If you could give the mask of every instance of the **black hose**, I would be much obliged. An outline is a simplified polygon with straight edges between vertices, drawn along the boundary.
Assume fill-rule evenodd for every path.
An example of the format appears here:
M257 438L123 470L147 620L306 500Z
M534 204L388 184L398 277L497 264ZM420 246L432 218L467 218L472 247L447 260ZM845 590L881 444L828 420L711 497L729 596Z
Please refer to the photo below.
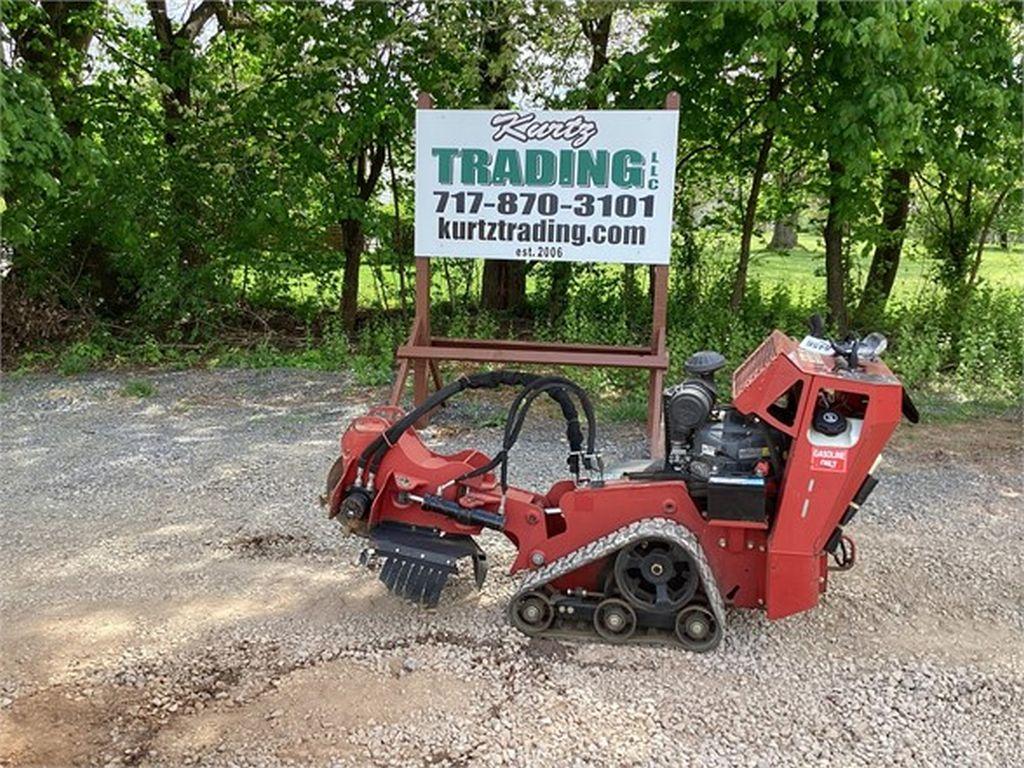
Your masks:
M564 415L568 416L566 412L566 404L574 411L568 392L576 395L587 419L587 453L593 454L596 442L596 432L594 412L592 404L584 390L570 380L552 376L535 382L522 391L511 406L505 429L506 448L510 448L518 438L527 414L534 400L541 394L545 392L562 405ZM583 438L577 418L574 423L570 424L570 428L575 427L574 435L569 437L570 446L573 451L581 451L583 447Z
M464 376L436 391L422 403L411 410L382 433L362 451L358 465L360 474L368 466L371 473L375 473L387 451L417 420L455 395L467 389L488 388L520 385L526 387L516 402L520 402L524 393L531 391L542 383L559 377L548 377L516 371L499 370L479 373ZM558 402L567 421L567 436L573 451L582 450L583 437L580 430L578 414L573 403L563 391L566 386L576 391L587 413L589 437L588 443L591 454L595 440L593 410L585 394L578 386L567 380L561 379L564 384L558 391L550 391L550 396Z
M500 479L502 491L508 490L508 455L520 435L527 414L534 400L545 392L559 403L567 422L567 437L570 445L569 468L574 475L578 475L580 455L583 451L583 438L576 409L569 394L570 392L578 398L587 418L587 453L593 455L596 443L596 425L592 404L585 391L572 381L561 377L551 376L538 379L525 387L518 395L510 408L505 427L502 449L488 463L455 478L454 482L460 482L489 472L500 465L501 469Z
M508 452L517 442L529 411L536 398L545 391L549 391L553 396L556 392L567 399L569 391L578 397L587 419L587 441L586 456L595 454L596 434L595 418L592 405L586 393L576 384L560 377L550 377L542 383L538 381L528 395L524 392L511 409L506 424L506 437L503 452L504 456L501 467L501 486L504 492L508 487ZM570 453L568 459L569 470L575 476L579 475L582 444L582 440L577 447L570 444Z
M509 450L518 439L528 413L537 397L546 392L554 398L571 402L570 392L578 397L587 418L587 441L588 451L592 453L596 435L592 409L584 392L570 382L552 377L544 381L536 383L529 391L524 391L510 409L505 428L505 445ZM583 452L583 441L577 420L575 425L577 440L570 440L570 452L578 455Z

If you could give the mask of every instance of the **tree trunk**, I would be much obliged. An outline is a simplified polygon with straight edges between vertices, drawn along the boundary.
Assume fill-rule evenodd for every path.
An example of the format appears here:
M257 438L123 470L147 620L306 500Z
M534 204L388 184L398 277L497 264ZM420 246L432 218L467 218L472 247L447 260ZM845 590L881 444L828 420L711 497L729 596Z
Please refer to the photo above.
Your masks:
M572 284L572 262L553 262L551 266L551 280L548 304L548 318L550 323L554 324L560 321L564 315L567 308Z
M178 261L181 271L186 272L203 265L208 258L201 244L196 238L201 213L195 190L188 182L188 173L192 165L192 158L181 154L179 142L183 122L191 103L191 80L195 59L194 45L209 19L217 16L222 24L226 23L226 6L214 0L205 0L192 9L188 17L178 30L174 31L167 9L166 0L148 0L152 30L158 46L159 67L155 75L163 87L162 106L164 117L164 130L163 137L167 153L167 172L170 188L170 209L177 222L170 227L177 236Z
M342 236L342 249L344 256L343 281L340 310L343 328L350 337L355 329L358 304L359 278L362 254L365 244L365 239L362 220L357 218L343 219L340 224Z
M1004 230L999 233L999 245L1000 249L1005 251L1009 250L1009 237L1008 232Z
M591 47L591 58L588 74L586 79L588 88L587 103L588 109L596 109L601 106L597 91L597 78L608 62L608 49L614 8L609 8L606 13L594 18L581 18L582 29Z
M967 289L972 289L976 285L983 256L984 248L988 238L992 223L1003 203L1011 188L1007 186L999 195L990 208L985 218L978 236L977 246L967 281Z
M965 192L960 204L959 216L954 214L949 216L948 259L949 266L948 285L952 295L959 295L968 282L970 266L969 260L974 234L972 222L973 216L973 200L974 188L973 181L969 179L966 183Z
M862 325L877 319L884 310L897 276L905 235L910 203L910 171L905 167L889 169L882 191L882 223L885 231L883 240L876 246L870 266L861 300L856 312L857 323Z
M734 311L739 309L745 296L753 231L756 221L756 215L760 192L775 133L774 126L768 126L764 130L745 207L742 227L739 257L733 283L730 299L730 309ZM772 77L769 84L768 101L773 104L778 101L782 87L781 70Z
M584 17L580 19L582 30L590 45L591 57L588 74L586 79L587 91L586 105L588 109L598 109L601 105L597 88L597 78L608 62L608 47L614 10L610 8L607 12L595 18ZM548 300L549 321L554 324L561 319L567 309L572 280L572 262L556 262L551 264L551 282Z
M167 9L166 0L148 0L152 30L158 45L158 55L161 65L155 74L164 88L162 103L165 119L164 140L168 147L176 146L178 138L178 125L191 103L191 80L195 59L194 43L210 19L217 16L223 26L226 22L226 6L214 0L205 0L195 7L178 30L174 30Z
M492 1L476 5L483 15L485 27L481 45L479 67L481 76L480 99L482 105L494 109L506 109L510 107L509 90L510 68L508 64L501 68L492 67L494 61L511 62L514 58L514 44L509 34L511 27L509 5ZM484 264L481 291L481 307L493 311L519 311L526 305L525 293L527 262L486 260Z
M525 289L526 263L517 261L495 260L487 260L484 266L481 300L482 307L487 310L517 312L525 308Z
M772 238L768 248L775 251L789 251L796 247L798 240L794 221L789 218L784 219L778 219L774 222Z
M837 329L840 335L844 336L849 330L845 299L846 266L843 251L843 235L844 225L841 207L843 202L839 184L845 170L843 164L830 158L828 164L829 179L828 212L824 230L826 281L826 295L830 319Z
M364 220L366 204L373 196L386 159L386 143L383 139L359 148L349 160L349 167L356 186L356 197L361 203L358 214L341 220L342 248L345 257L340 308L343 329L350 337L355 329L358 301L361 259L365 244Z
M497 312L518 311L525 307L525 279L527 267L527 262L488 259L484 263L481 290L481 305L483 309Z
M623 273L622 294L623 299L624 315L628 321L640 314L638 310L641 308L641 295L637 273L637 264L625 264Z
M742 306L747 283L752 236L756 220L756 212L761 186L774 136L774 129L767 129L764 133L754 170L749 193L744 212L741 235L740 250L730 298L730 309L736 311Z

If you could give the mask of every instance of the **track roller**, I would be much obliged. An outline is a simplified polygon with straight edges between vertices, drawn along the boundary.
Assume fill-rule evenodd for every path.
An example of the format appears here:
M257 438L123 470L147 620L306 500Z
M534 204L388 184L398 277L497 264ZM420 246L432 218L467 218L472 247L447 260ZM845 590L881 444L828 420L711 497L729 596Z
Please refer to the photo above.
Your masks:
M513 600L509 609L510 620L515 627L527 635L537 635L542 633L550 627L554 618L554 608L546 595L538 591L531 591L516 596Z
M679 612L676 618L675 627L676 637L685 649L700 653L711 651L718 646L722 638L722 628L711 611L703 605L690 605Z
M610 642L622 642L629 639L633 634L637 625L636 613L628 603L618 598L607 598L598 604L594 612L593 619L594 628L598 635Z

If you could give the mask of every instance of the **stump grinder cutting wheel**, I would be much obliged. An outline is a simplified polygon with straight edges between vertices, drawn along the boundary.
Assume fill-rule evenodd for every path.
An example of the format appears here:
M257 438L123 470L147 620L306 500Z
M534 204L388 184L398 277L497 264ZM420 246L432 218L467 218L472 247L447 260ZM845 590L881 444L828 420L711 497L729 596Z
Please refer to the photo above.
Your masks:
M511 571L524 577L507 610L511 624L529 636L591 639L612 643L671 643L696 652L713 650L723 638L727 606L762 610L773 620L815 607L832 571L853 567L855 548L845 529L877 483L872 473L902 414L915 423L918 415L901 384L880 359L886 341L879 333L838 343L824 338L819 318L812 318L811 334L799 342L776 330L732 374L732 403L719 405L714 375L726 361L716 352L698 352L685 362L689 378L664 392L665 458L618 472L606 472L597 449L594 410L586 392L566 378L509 371L482 372L458 378L406 413L381 407L353 420L341 437L341 452L328 477L326 505L348 532L369 539L361 562L379 569L379 579L395 594L432 607L461 560L470 559L478 587L486 577L488 560L473 538L485 528L501 531L518 549ZM472 448L443 456L425 447L412 425L460 391L503 386L520 387L507 416L502 447L492 458ZM540 495L508 484L508 460L532 403L543 394L557 402L566 423L568 477Z

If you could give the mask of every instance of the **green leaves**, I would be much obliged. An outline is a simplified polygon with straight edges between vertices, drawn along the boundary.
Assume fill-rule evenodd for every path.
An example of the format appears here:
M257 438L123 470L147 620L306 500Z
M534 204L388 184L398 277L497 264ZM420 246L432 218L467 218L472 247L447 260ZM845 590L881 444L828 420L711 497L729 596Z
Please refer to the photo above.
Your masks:
M48 202L60 192L60 185L55 173L56 166L69 155L70 142L54 112L50 96L41 78L28 72L4 68L0 75L0 192L9 210L4 214L3 239L16 248L28 246L34 238L37 217Z
M303 318L335 308L343 255L330 232L341 219L359 220L366 237L361 300L397 306L399 288L388 285L412 259L408 238L415 93L427 89L443 107L468 108L489 103L658 108L670 88L681 93L678 241L686 244L685 270L693 269L702 251L690 245L705 236L742 232L752 206L756 232L778 217L803 228L804 237L819 237L831 192L849 262L887 237L881 222L882 180L894 166L913 170L910 229L936 258L938 279L956 289L971 282L983 233L1019 228L1021 161L1021 12L1015 5L992 3L827 3L805 0L633 4L528 0L230 4L245 22L232 25L210 15L197 36L179 35L199 3L169 3L170 46L162 43L147 9L130 13L123 4L0 1L12 57L0 73L0 182L4 244L13 248L16 273L35 288L56 292L68 307L187 336L213 333L234 312L252 322L252 307L289 308L297 286L304 286ZM761 198L749 192L765 145ZM464 303L479 277L469 269L458 295ZM860 276L847 267L843 278L855 296ZM828 174L829 158L841 165L842 174ZM739 236L723 246L732 259Z

